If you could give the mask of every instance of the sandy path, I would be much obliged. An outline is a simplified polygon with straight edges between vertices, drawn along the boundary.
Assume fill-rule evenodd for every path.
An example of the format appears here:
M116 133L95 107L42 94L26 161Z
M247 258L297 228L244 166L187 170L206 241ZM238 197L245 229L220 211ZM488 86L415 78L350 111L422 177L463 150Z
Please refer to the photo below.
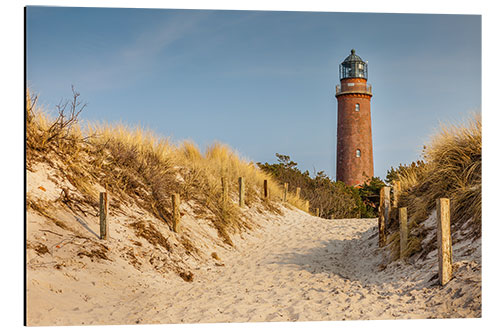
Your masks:
M261 238L253 239L240 248L238 252L225 259L226 266L215 273L203 276L198 286L177 292L174 297L186 298L186 293L194 296L189 299L198 305L187 310L179 309L171 314L173 320L184 320L188 322L207 321L219 322L230 321L283 321L340 319L345 317L345 310L351 305L352 297L355 293L352 282L342 277L352 275L350 271L356 271L355 265L359 255L352 245L344 240L350 240L373 228L375 220L346 220L328 221L299 214L294 214L278 222L260 234ZM214 303L214 299L221 300ZM367 268L372 269L373 265Z
M464 287L463 280L475 275L469 270L452 281L444 288L436 285L432 278L436 271L436 260L431 260L419 267L398 262L392 263L382 272L379 267L384 260L384 252L378 249L376 231L377 219L326 220L310 216L302 212L287 210L283 217L273 216L271 220L262 222L263 227L248 234L236 241L236 248L218 253L224 266L207 266L196 269L194 282L188 283L178 279L166 280L144 273L142 286L125 281L119 286L115 284L112 288L121 290L118 295L114 292L106 300L95 297L88 311L88 316L77 315L78 324L177 323L217 322L340 320L453 317L480 317L480 281L469 281L469 287Z
M415 271L413 266L396 264L381 273L379 266L383 259L382 252L377 248L376 219L326 220L309 216L300 212L287 212L285 216L273 221L238 244L238 251L227 251L222 259L225 266L198 272L194 283L182 283L170 288L161 288L158 296L166 302L141 314L140 321L162 323L281 321L417 318L471 316L470 308L461 309L451 305L452 297L444 288L428 283L429 278L437 271ZM148 309L145 303L143 309Z

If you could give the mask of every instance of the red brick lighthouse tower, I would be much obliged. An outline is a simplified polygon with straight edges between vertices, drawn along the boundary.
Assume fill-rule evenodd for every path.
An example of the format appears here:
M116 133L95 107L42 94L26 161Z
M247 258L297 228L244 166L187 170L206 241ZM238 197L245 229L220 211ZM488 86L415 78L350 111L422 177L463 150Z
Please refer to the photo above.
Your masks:
M372 95L371 86L367 84L368 70L368 65L357 54L356 56L354 48L348 57L339 65L340 85L336 85L336 96L338 103L336 179L348 185L353 186L362 184L368 178L373 177L373 156L371 122L370 102Z

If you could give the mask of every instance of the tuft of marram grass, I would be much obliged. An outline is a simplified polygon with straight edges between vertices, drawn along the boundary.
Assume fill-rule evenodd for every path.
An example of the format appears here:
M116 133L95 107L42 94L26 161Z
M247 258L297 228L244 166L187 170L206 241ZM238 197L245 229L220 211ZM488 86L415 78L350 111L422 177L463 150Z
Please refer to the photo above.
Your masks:
M308 207L306 203L306 200L302 199L295 194L296 193L291 193L289 192L287 196L287 203L299 209L308 212L306 213L311 213L308 211Z
M410 236L408 255L421 251L420 241L425 236L420 229L420 223L426 220L435 208L436 199L443 197L451 199L451 218L452 230L458 230L467 223L473 226L467 230L469 237L477 237L481 236L482 199L481 192L482 184L481 166L482 160L482 130L480 114L475 114L466 122L459 125L441 126L440 132L433 137L429 145L424 148L424 164L417 168L403 170L397 175L402 185L402 190L400 200L400 206L407 206L408 210L410 230L415 236Z
M461 126L453 126L443 127L440 134L436 135L430 145L424 152L425 159L429 161L430 169L427 175L428 195L432 202L431 208L435 208L435 199L442 197L449 197L452 203L451 211L454 223L462 224L471 219L478 233L481 228L481 199L482 176L481 170L482 158L482 146L481 119L480 114L476 114L469 121Z

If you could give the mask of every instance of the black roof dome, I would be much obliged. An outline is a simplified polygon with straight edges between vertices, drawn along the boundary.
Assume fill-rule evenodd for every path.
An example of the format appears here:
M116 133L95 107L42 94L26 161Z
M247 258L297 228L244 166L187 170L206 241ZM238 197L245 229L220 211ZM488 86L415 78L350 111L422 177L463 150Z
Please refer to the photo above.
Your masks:
M357 62L365 62L359 56L355 54L355 49L353 49L352 48L351 53L348 57L346 57L342 64L346 63Z

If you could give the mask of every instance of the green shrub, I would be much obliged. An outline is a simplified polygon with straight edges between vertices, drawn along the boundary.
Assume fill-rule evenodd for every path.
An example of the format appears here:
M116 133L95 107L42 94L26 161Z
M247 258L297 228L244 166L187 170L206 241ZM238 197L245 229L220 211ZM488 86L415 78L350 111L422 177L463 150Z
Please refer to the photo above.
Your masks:
M319 208L319 216L326 218L350 218L365 217L367 211L362 198L358 190L341 182L334 182L326 175L324 171L317 172L311 177L309 171L302 172L297 167L297 163L291 160L289 156L276 153L278 163L271 164L267 163L257 163L262 170L271 174L282 184L288 183L290 192L294 193L297 187L301 188L300 194L302 198L310 202L310 211L314 212Z

